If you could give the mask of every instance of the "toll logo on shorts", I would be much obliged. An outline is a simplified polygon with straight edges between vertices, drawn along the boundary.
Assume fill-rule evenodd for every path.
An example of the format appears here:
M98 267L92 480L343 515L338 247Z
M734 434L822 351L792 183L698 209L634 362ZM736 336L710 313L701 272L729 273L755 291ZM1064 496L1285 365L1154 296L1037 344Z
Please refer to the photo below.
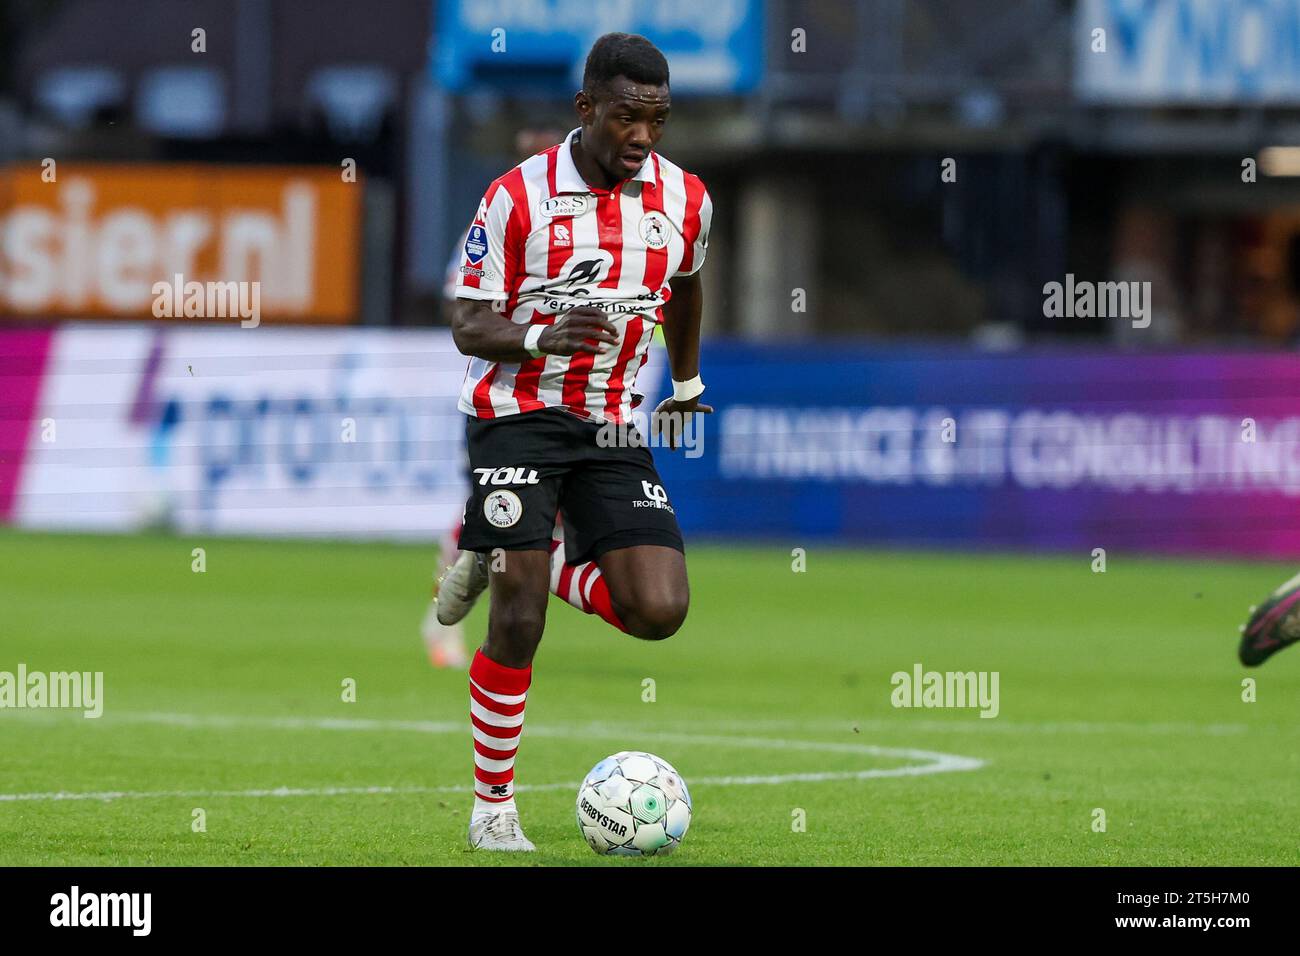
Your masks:
M494 485L539 484L539 478L537 470L511 466L495 468L476 468L472 470L479 476L479 486Z
M643 480L642 484L645 497L643 500L633 500L632 505L636 508L646 508L651 507L668 511L672 514L676 514L674 510L668 503L668 494L661 484L654 484L647 480Z
M498 528L506 528L514 526L520 519L522 515L523 507L521 500L515 493L507 490L497 490L490 493L486 498L484 504L484 514L489 523Z

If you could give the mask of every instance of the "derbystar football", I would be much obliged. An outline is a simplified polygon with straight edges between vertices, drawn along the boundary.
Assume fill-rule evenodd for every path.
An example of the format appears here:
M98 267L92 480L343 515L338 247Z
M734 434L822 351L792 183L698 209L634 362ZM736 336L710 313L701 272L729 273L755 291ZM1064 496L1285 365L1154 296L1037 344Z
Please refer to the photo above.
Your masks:
M602 760L589 772L579 788L577 803L577 821L583 837L595 852L602 854L638 856L670 853L684 838L692 817L692 805L685 782L672 766L660 757L645 752L623 751Z

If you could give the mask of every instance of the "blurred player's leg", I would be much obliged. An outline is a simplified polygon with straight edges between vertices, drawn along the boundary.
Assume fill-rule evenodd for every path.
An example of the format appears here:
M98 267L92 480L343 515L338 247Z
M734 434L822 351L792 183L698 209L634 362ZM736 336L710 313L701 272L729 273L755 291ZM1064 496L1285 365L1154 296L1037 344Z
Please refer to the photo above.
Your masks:
M1296 575L1276 589L1260 606L1251 609L1251 617L1241 629L1242 637L1239 648L1239 658L1245 666L1258 666L1279 650L1300 640L1300 575Z
M435 572L435 583L432 595L421 625L421 632L430 663L437 668L465 669L468 662L463 630L459 623L444 624L438 620L438 597L442 576ZM460 527L459 522L440 542L439 567L449 570L459 555L458 545Z
M488 583L487 561L484 555L464 550L446 570L438 582L435 598L437 620L444 625L456 625L467 616Z

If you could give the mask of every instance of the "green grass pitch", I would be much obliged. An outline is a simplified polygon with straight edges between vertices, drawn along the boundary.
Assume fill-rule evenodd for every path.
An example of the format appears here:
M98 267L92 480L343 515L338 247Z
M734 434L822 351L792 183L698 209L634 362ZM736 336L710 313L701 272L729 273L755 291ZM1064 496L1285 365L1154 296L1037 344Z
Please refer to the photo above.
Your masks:
M792 573L790 547L691 548L692 611L683 630L666 643L639 643L554 599L537 661L517 773L522 820L540 852L525 857L472 853L465 848L471 770L466 675L429 668L417 633L436 553L428 547L208 538L0 534L0 669L104 671L105 716L93 721L69 711L0 710L0 864L815 865L826 864L1219 865L1300 863L1295 787L1300 780L1300 651L1288 650L1253 672L1236 664L1235 641L1247 607L1294 571L1289 565L1136 559L1112 553L1106 573L1091 573L1091 557L892 553L809 548L805 573ZM693 790L695 819L680 851L664 859L597 858L581 840L574 819L575 784L598 759L620 749L650 749L675 764ZM974 710L894 709L890 677L919 663L927 670L999 672L1000 714L984 720ZM476 644L487 619L482 606L466 622ZM191 548L206 548L206 572L191 571ZM1257 678L1257 701L1242 701L1242 678ZM342 700L344 679L356 680L356 702ZM192 831L193 810L204 810L207 832ZM1105 811L1105 832L1094 832L1095 809Z

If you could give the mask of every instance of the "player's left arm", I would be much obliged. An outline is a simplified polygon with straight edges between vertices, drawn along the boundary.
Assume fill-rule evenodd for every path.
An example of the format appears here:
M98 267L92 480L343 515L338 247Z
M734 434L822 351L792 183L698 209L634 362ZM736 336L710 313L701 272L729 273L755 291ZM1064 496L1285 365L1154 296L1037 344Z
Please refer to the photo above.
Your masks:
M671 378L674 382L689 382L699 376L701 325L703 298L702 285L698 271L688 275L679 274L670 280L671 296L664 308L662 328L670 366ZM680 433L684 416L693 413L712 413L713 407L700 402L700 394L685 400L679 400L671 396L660 403L656 408L652 428L657 433L661 428L666 432L668 448L675 449L679 443ZM677 418L662 418L665 414L677 413Z
M699 375L700 346L703 302L703 290L699 272L686 275L677 275L670 280L671 297L664 307L663 331L673 380L686 382Z
M701 202L698 228L690 243L689 256L684 269L668 280L672 295L664 306L662 327L673 383L694 383L700 376L701 331L703 304L703 291L700 274L707 248L712 209L712 203L706 191ZM660 417L671 412L681 416L693 413L712 413L712 406L701 403L699 394L686 398L668 397L656 407L652 430L667 429L669 448L677 448L682 418L666 419ZM675 394L679 387L674 384Z

